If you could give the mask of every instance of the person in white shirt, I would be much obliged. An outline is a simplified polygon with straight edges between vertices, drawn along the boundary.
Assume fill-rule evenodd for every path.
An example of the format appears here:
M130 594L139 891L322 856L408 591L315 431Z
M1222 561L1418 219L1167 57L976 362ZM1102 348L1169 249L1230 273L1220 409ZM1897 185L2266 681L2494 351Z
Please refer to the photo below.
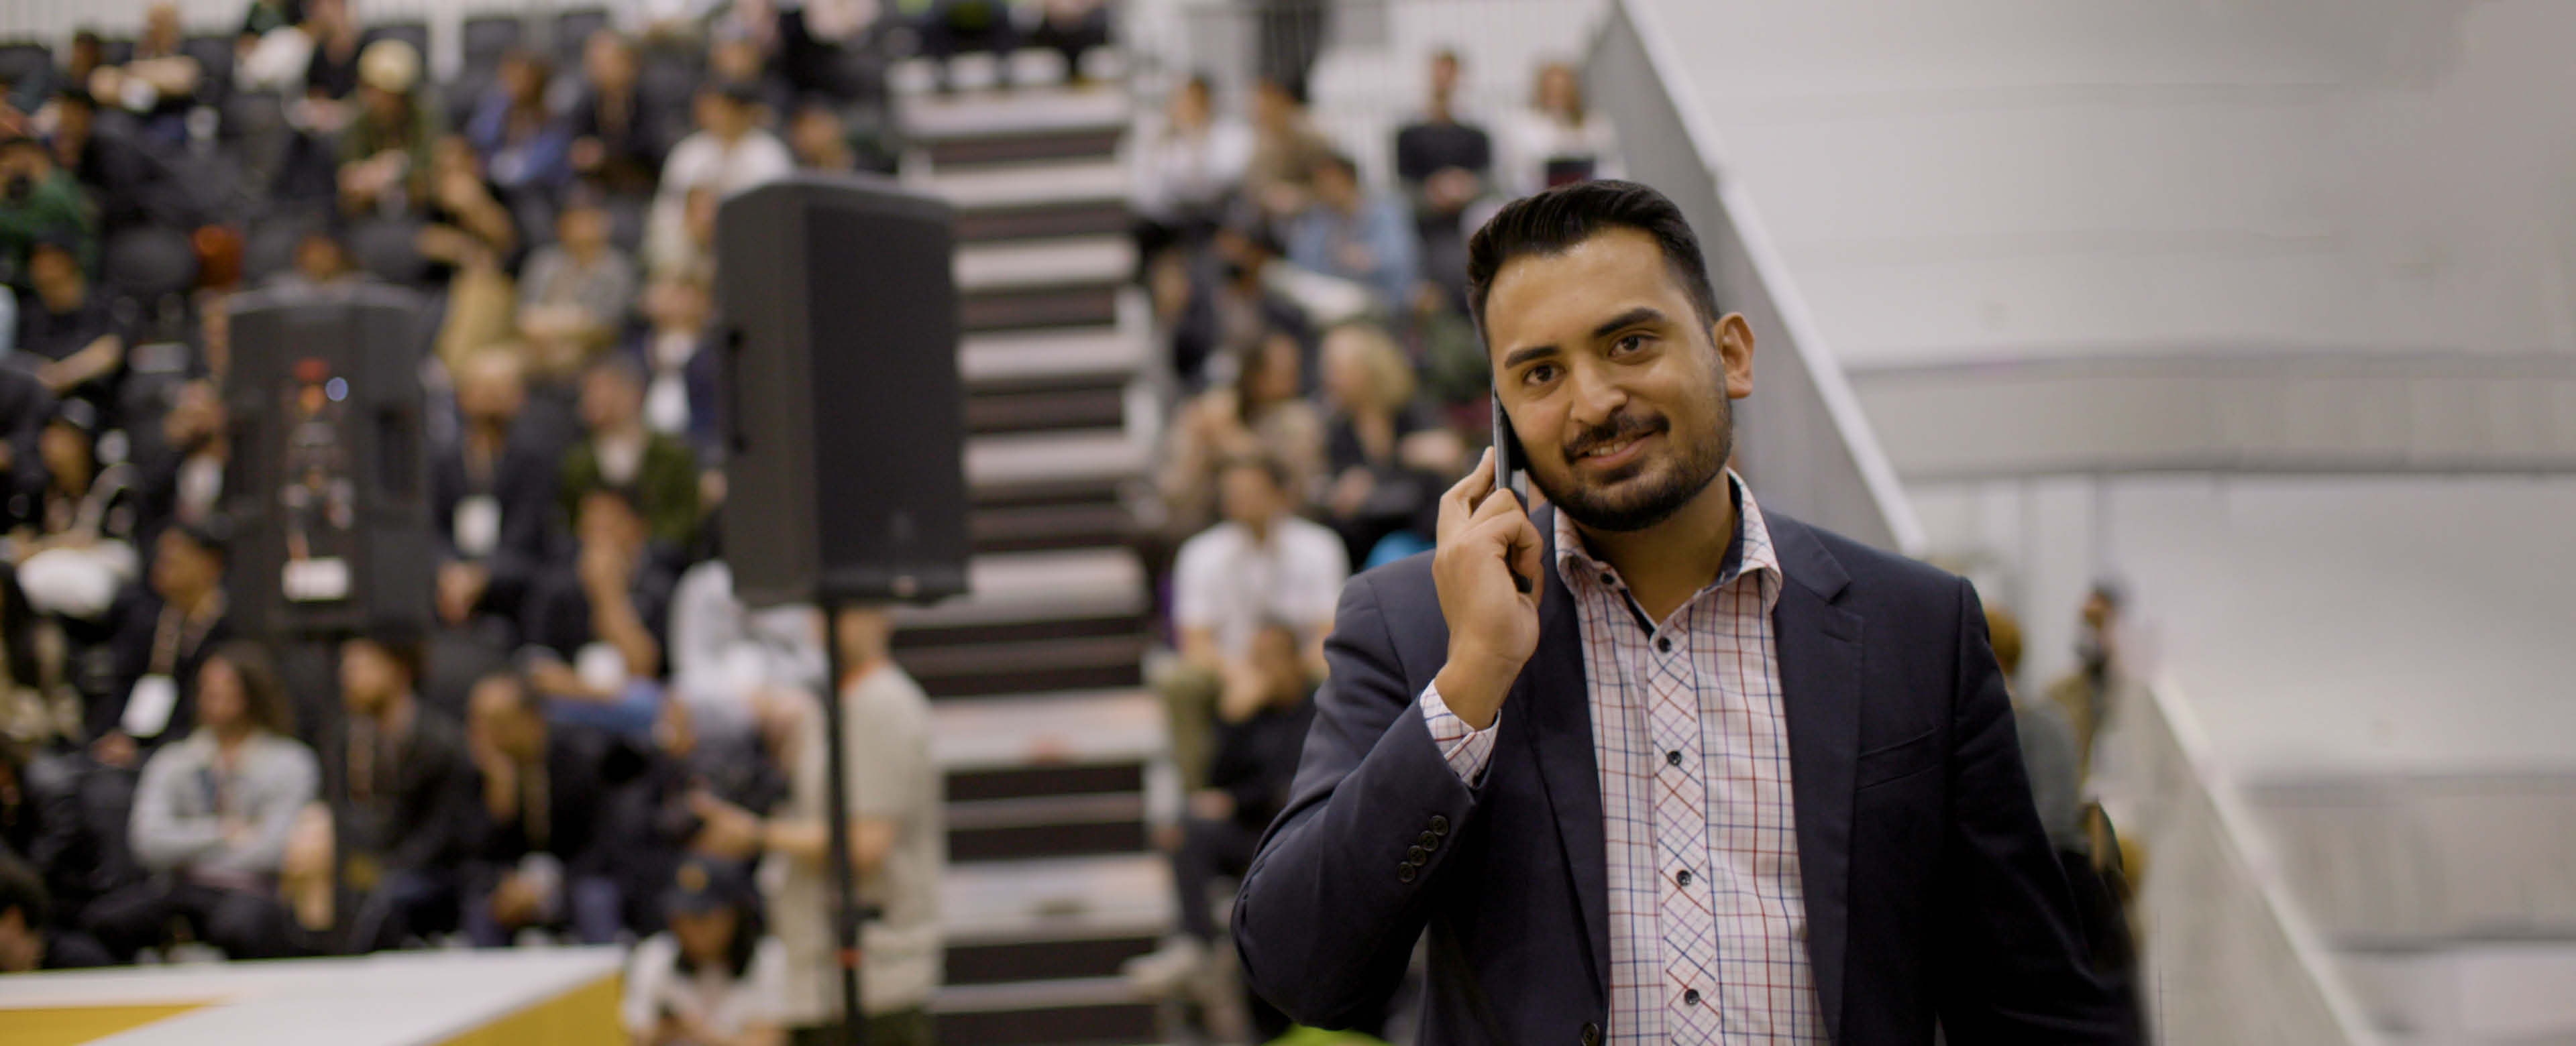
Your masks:
M786 1041L783 1023L788 975L786 950L777 938L766 935L758 897L747 876L730 861L695 856L679 866L664 902L667 929L639 943L629 960L619 1018L636 1046L778 1046Z
M1295 630L1301 654L1315 678L1323 676L1323 647L1349 567L1343 544L1331 529L1291 514L1295 500L1282 465L1266 458L1250 457L1229 461L1218 473L1225 520L1182 544L1173 575L1173 615L1179 638L1180 662L1157 680L1170 720L1175 759L1186 787L1197 788L1205 778L1212 713L1228 690L1257 689L1267 685L1252 656L1255 635L1272 622Z
M1587 111L1580 81L1573 65L1552 61L1539 67L1530 108L1515 114L1504 126L1503 161L1499 175L1504 190L1518 197L1572 181L1622 177L1623 166L1615 133L1607 119Z
M796 167L792 154L778 138L759 125L761 109L755 89L740 84L702 88L693 104L698 131L681 140L669 153L648 219L646 249L656 271L688 254L687 201L691 189L709 187L718 197L789 174Z
M1204 75L1193 75L1171 98L1163 123L1135 155L1130 201L1140 219L1140 246L1147 255L1175 242L1195 244L1211 233L1226 203L1241 187L1255 146L1252 129L1240 120L1218 116L1213 109L1211 85Z

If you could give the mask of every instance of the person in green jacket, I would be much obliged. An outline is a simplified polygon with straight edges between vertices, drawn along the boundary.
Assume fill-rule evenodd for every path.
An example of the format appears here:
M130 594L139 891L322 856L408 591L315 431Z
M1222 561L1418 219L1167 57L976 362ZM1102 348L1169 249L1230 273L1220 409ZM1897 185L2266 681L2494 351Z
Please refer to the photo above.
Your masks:
M36 243L49 240L70 245L84 272L96 271L98 244L95 216L90 203L72 174L59 168L43 142L28 136L0 140L0 281L23 293L29 289L26 261Z
M576 520L583 497L596 489L615 488L628 492L644 517L651 538L673 549L690 549L700 522L699 476L694 454L684 442L646 427L643 412L645 382L639 364L627 354L609 354L594 362L583 376L578 406L586 431L583 439L566 452L559 490L564 520Z

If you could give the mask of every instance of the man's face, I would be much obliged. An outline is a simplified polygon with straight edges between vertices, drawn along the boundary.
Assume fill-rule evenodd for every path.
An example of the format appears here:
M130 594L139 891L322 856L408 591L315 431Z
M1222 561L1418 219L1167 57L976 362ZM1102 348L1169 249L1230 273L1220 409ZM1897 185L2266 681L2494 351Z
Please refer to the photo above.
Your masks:
M609 235L609 219L606 211L590 206L567 207L558 217L558 237L567 249L579 252L594 252L606 247Z
M1620 532L1644 529L1669 518L1721 474L1731 453L1731 399L1750 395L1752 336L1741 317L1731 314L1705 328L1650 234L1612 227L1556 255L1523 255L1504 264L1491 285L1484 316L1488 351L1495 363L1496 390L1526 453L1527 467L1542 493L1577 523L1594 530Z
M209 551L199 546L178 529L164 530L156 546L156 554L150 571L152 586L157 593L169 600L190 600L214 587L220 577L220 561Z
M1459 76L1459 67L1456 58L1444 55L1434 57L1430 66L1430 87L1433 98L1445 102L1454 96Z
M604 368L590 372L584 380L579 405L582 418L594 433L622 428L632 423L640 415L642 390L632 378L622 372Z
M1230 521L1247 526L1266 526L1284 510L1285 496L1265 468L1247 465L1238 465L1226 469L1221 479L1220 494L1224 516Z
M37 248L29 258L29 277L38 294L50 308L61 311L77 307L85 300L85 280L74 258L58 247L49 245Z
M1336 210L1351 212L1356 210L1360 202L1360 192L1354 175L1337 164L1325 163L1316 168L1312 184L1319 199Z
M460 381L457 395L460 409L470 420L495 423L505 423L515 418L523 405L525 396L524 380L517 365L506 357L478 357L469 363Z
M361 639L343 644L339 675L344 705L352 713L371 716L379 714L403 684L400 680L401 669L390 655L373 642Z

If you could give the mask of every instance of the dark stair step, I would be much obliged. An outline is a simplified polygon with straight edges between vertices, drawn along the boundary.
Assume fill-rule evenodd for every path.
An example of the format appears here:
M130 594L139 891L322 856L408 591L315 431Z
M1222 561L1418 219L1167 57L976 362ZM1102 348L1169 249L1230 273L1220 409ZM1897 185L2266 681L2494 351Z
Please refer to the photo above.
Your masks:
M1080 326L1106 326L1116 323L1117 285L1092 283L1060 286L1038 286L965 292L960 307L961 326L968 332L980 332Z
M1065 388L970 394L965 408L970 433L981 434L1118 427L1125 419L1125 393L1122 387Z

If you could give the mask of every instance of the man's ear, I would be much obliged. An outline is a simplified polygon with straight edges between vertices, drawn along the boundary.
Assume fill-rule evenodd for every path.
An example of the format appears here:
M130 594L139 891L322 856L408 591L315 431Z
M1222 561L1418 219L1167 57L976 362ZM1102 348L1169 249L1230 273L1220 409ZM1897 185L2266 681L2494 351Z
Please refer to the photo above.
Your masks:
M1718 350L1727 394L1730 399L1744 399L1752 394L1752 360L1754 348L1754 337L1749 324L1740 313L1727 313L1710 325L1708 332L1711 342Z

